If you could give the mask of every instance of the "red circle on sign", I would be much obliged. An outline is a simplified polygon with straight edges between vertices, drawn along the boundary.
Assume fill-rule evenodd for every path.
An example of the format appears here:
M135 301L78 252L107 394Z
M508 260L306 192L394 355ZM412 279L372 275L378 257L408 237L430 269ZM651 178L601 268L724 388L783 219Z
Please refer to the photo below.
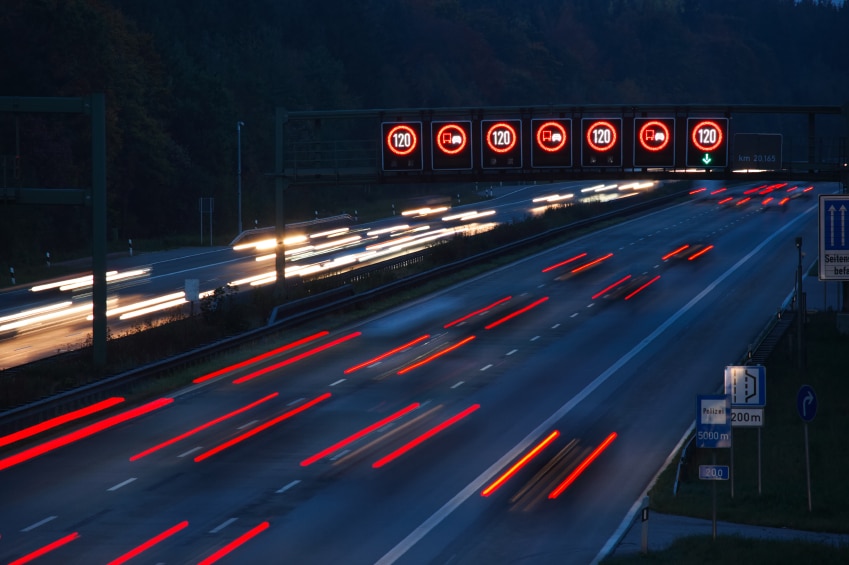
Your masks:
M509 123L499 122L490 127L487 131L486 138L486 143L491 150L497 153L506 153L510 151L516 146L518 139L516 131Z
M467 138L466 131L460 126L456 124L446 124L439 129L436 136L436 145L442 152L448 155L455 155L461 152L467 146Z
M552 121L543 123L537 130L536 137L537 145L543 150L549 152L555 152L559 151L566 145L568 138L565 127L561 123ZM560 136L560 141L556 140L558 133Z
M663 122L652 120L644 124L639 131L639 142L642 147L649 151L656 152L664 149L669 145L671 136L669 129ZM661 139L658 134L662 134L663 138ZM655 142L654 146L649 142Z
M410 154L415 150L418 145L418 138L414 129L406 124L399 124L390 129L386 138L386 146L391 152L399 156L405 156ZM405 134L409 136L409 141L400 145L397 144L396 140L401 139L407 139Z
M701 151L706 152L710 152L715 150L723 143L723 130L717 122L709 120L705 120L696 124L692 131L691 136L692 141L695 147ZM709 139L707 143L706 143L699 139L700 133L704 128L715 131L715 139Z
M600 152L604 152L613 148L617 140L617 132L615 127L610 122L604 121L596 121L587 129L586 139L589 146L594 150ZM605 137L602 133L602 139L597 142L597 141L593 139L593 133L597 130L606 131L610 132L609 138L605 139Z

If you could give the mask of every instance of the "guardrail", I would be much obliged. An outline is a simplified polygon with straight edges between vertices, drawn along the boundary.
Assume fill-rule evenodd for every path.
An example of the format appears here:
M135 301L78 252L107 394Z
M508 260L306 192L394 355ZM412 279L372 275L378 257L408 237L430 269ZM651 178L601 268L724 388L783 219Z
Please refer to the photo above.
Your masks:
M678 192L631 205L596 216L542 232L497 248L383 285L377 288L316 305L313 297L293 306L287 305L288 315L276 316L265 326L162 360L24 405L0 413L0 435L13 432L114 395L131 393L151 379L157 379L280 331L340 310L355 308L360 305L459 271L463 269L527 246L543 243L573 231L585 228L597 222L627 216L666 204L684 196L687 192ZM392 261L388 265L376 265L375 271L392 267ZM339 285L345 284L344 278L340 276ZM307 308L298 312L298 304ZM328 293L340 293L337 289ZM409 260L400 257L398 261Z

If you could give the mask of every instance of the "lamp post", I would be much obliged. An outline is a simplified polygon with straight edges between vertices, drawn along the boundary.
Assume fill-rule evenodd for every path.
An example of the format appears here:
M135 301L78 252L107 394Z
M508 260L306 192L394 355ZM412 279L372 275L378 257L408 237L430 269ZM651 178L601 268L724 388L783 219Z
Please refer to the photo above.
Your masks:
M241 121L237 121L237 187L238 205L237 209L238 217L238 233L241 234L242 230L242 209L241 186L241 175L242 171L241 164L241 129L245 124Z

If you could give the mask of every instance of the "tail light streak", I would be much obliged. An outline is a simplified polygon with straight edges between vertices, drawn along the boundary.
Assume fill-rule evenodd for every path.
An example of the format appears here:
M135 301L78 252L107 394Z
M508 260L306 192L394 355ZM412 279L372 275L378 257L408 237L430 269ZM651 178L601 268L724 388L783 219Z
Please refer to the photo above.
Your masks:
M78 532L74 532L63 537L45 546L9 563L9 565L22 565L46 554L64 545L79 538L80 536Z
M484 327L487 331L513 318L534 308L539 305L548 300L547 296L537 300L532 303L501 318Z
M584 460L574 471L567 476L565 480L558 485L548 496L549 499L555 499L571 485L589 466L617 437L617 433L613 432L594 450Z
M481 492L482 496L486 497L502 486L505 482L511 478L531 460L555 440L560 435L559 431L555 430L548 436L492 483Z
M312 349L280 362L245 375L234 380L232 384L240 384L288 365L308 357L361 335L361 332L354 332Z
M308 458L299 463L302 467L306 467L346 446L397 419L419 408L420 403L414 403L372 424L336 443Z
M38 434L42 432L59 426L66 423L112 407L125 401L123 397L112 397L83 408L58 416L36 425L31 426L17 432L0 437L0 447L7 445Z
M446 329L453 326L463 322L475 316L483 313L495 307L512 299L512 296L508 296L491 304L466 315L443 326Z
M257 535L270 527L270 523L266 521L261 523L215 552L211 555L198 563L198 565L211 565L230 553Z
M575 261L587 256L587 252L585 252L578 255L556 264L548 267L542 270L542 272L548 272Z
M647 282L642 285L629 294L625 296L624 300L628 300L652 284L660 279L660 275L657 275L651 279Z
M662 257L662 260L666 260L683 251L690 247L690 245L689 244L685 244L680 247L668 253Z
M692 255L688 258L689 262L699 257L714 248L714 246L713 245L709 245L704 248L698 252Z
M280 415L252 429L229 440L193 458L196 463L204 460L265 430L289 418L302 412L331 397L331 393L324 393L318 397Z
M613 256L613 253L608 253L608 254L587 263L576 268L571 271L573 273L577 273L596 265L609 258Z
M422 336L393 349L385 353L349 368L344 371L344 374L349 374L363 368L378 362L425 340L430 338L429 333Z
M135 557L171 536L185 528L189 525L189 521L184 521L173 526L116 559L109 562L108 565L120 565Z
M475 335L472 335L451 346L441 350L421 360L398 371L397 374L401 375L411 371L414 369L424 365L435 359L448 353L475 339Z
M466 409L405 444L394 451L373 463L372 467L377 469L381 467L407 452L418 445L459 421L480 408L480 404L474 404Z
M0 471L36 457L58 448L88 437L106 429L150 412L173 402L173 398L161 398L135 408L107 418L99 422L94 423L75 431L38 445L32 447L14 455L0 459Z
M329 331L322 331L288 344L241 362L221 369L197 378L192 381L196 384L203 382L229 372L234 371L253 364L267 358L304 344L319 338L329 335Z
M617 286L623 283L633 277L630 274L626 276L610 285L601 291L593 295L592 298L594 300L601 296L605 295L608 292Z
M260 404L277 397L279 393L275 392L252 403L190 430L180 435L148 449L131 457L129 461L134 461L139 459L163 448L178 442L199 432L210 427L253 408Z

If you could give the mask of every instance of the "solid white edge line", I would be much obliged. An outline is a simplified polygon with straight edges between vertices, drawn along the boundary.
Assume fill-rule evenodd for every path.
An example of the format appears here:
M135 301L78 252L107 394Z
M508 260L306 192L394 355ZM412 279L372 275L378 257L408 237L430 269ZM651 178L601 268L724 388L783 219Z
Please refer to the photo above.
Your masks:
M419 541L483 486L497 472L530 446L543 432L567 414L612 376L617 371L656 339L721 283L772 241L818 206L811 207L776 231L716 279L691 300L590 383L575 396L562 406L513 448L471 482L376 562L376 565L390 565L399 559Z
M632 525L637 514L641 510L643 501L653 487L656 483L659 477L671 463L674 457L691 434L695 428L695 419L673 449L643 492L637 499L616 530L611 536L593 560L590 565L597 565L602 560L606 558L612 549L616 547L624 537Z

